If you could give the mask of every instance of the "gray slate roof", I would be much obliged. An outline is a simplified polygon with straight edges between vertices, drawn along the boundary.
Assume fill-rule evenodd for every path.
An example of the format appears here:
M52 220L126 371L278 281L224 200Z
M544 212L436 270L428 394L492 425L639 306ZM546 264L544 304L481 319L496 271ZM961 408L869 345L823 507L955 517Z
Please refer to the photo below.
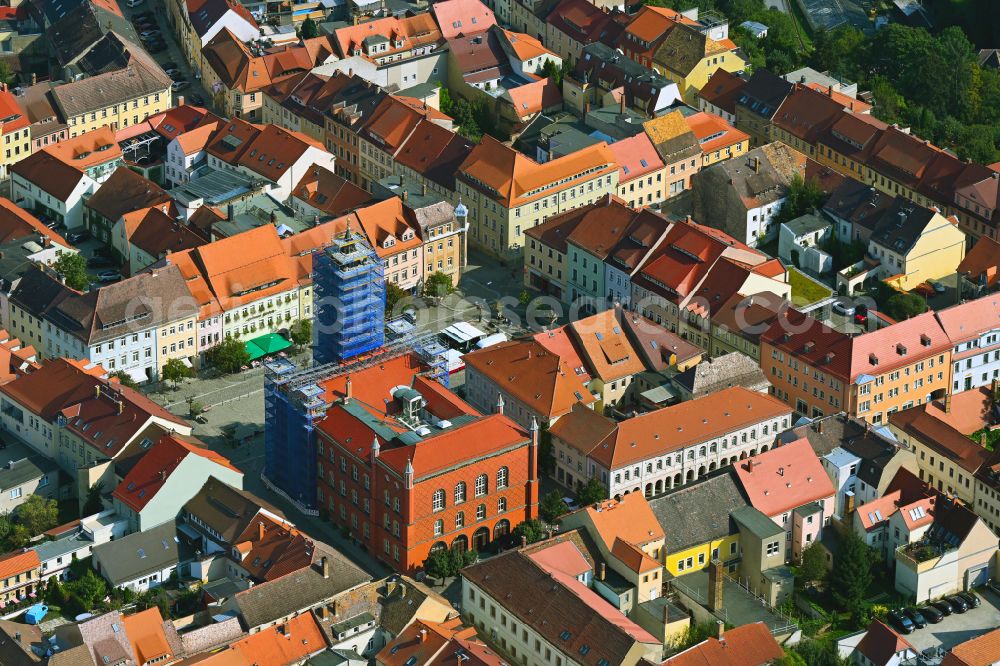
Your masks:
M101 567L100 573L115 586L120 585L156 571L161 571L191 556L177 539L176 528L174 522L168 522L154 528L140 532L94 547L95 561L99 560Z
M666 552L671 553L735 533L735 526L730 517L732 511L749 505L732 473L728 472L710 477L666 495L649 501L649 505L664 531Z
M705 360L674 377L673 381L696 398L710 394L722 389L735 386L743 386L751 390L767 389L769 383L759 366L748 356L739 352L731 352L709 360Z
M371 577L343 556L330 550L314 558L313 565L274 580L253 587L236 595L236 604L248 629L266 625L281 618L307 610L322 604L342 593L370 581ZM328 561L329 573L325 578L321 568L324 557Z
M131 58L127 67L107 72L58 86L52 90L52 96L66 119L129 100L157 93L171 94L168 90L172 81L155 62L138 47L134 46L129 49Z

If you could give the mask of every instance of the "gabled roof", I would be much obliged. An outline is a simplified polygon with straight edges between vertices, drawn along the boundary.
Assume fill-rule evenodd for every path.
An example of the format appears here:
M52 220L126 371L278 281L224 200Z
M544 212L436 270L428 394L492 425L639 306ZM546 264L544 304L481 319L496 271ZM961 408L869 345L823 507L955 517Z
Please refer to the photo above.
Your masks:
M112 458L144 428L151 416L177 425L179 431L188 427L183 419L172 414L142 394L115 381L100 379L106 372L99 366L92 366L85 362L59 358L48 360L37 370L0 387L0 392L36 414L49 423L54 423L59 415L66 419L66 427L99 452L101 456Z
M626 377L630 377L645 370L642 359L633 347L631 342L622 328L613 308L583 319L571 322L569 328L580 352L592 375L607 383Z
M506 93L510 98L518 117L523 120L535 114L540 113L555 106L561 106L562 96L560 88L552 78L545 78L534 82L507 89Z
M400 52L406 52L419 47L439 45L443 39L442 34L430 12L425 12L414 16L381 18L338 29L332 34L340 57L346 58L354 55L355 49L360 49L362 57L374 59L367 54L364 45L365 41L373 37L387 41L387 49L374 56L381 59ZM403 43L399 47L397 41Z
M137 662L141 664L153 663L179 657L183 649L176 631L172 623L164 620L157 605L146 610L128 615L123 618L124 627L133 651L137 658Z
M448 39L465 34L471 34L484 31L497 23L493 12L479 0L444 0L430 6L444 39Z
M957 272L968 276L974 283L991 288L1000 278L1000 242L983 235L967 253L957 268Z
M776 641L767 625L762 622L754 622L727 630L718 638L712 637L666 660L661 666L763 666L777 662L785 655L784 651Z
M770 517L789 511L814 501L825 499L834 496L835 490L821 463L807 440L803 438L781 446L776 447L740 462L736 468L736 473L752 506Z
M256 517L266 510L259 501L248 493L231 486L211 476L202 487L183 507L183 512L197 517L199 521L212 529L226 545L235 545L239 537L252 523Z
M32 549L28 549L22 552L17 552L9 554L0 558L0 579L4 580L40 567L40 561L37 552Z
M206 447L200 441L169 434L164 435L147 450L111 494L134 511L139 513L148 504L171 476L189 456L197 456L233 471L240 472L228 459Z
M302 663L308 656L326 650L327 646L323 634L311 613L303 613L278 626L269 627L246 637L230 646L229 650L240 654L247 664L271 664L278 666Z
M469 156L459 168L460 176L474 187L481 190L507 207L512 207L526 203L547 195L546 185L558 182L568 185L584 179L592 179L601 174L617 170L614 157L604 142L592 145L568 155L540 164L487 135L473 149Z
M464 355L463 360L505 391L545 418L557 417L567 413L576 402L587 404L594 402L594 398L581 379L566 361L548 351L544 346L533 340L504 342Z
M909 652L913 656L917 653L916 649L904 638L897 633L889 626L878 620L873 620L869 627L867 632L855 648L857 652L863 655L875 666L887 666L897 654Z
M69 247L68 242L56 231L47 227L37 218L28 211L6 198L0 197L0 243L4 243L38 235L43 236L65 247Z
M643 128L665 163L669 164L692 157L701 153L700 145L696 136L691 130L680 111L676 110L643 123Z
M619 166L619 183L624 184L637 178L641 179L648 174L664 168L664 164L648 135L643 132L630 137L624 138L609 145L609 149L614 156Z
M665 553L672 554L697 545L708 543L736 533L737 529L730 517L732 512L749 504L734 474L729 471L723 474L705 477L692 484L688 484L664 496L649 500L649 505L665 533Z
M954 646L944 657L941 666L990 666L995 663L1000 653L1000 628L998 628Z
M685 121L698 140L701 150L705 155L721 149L749 141L750 136L734 127L721 117L707 112L700 112L685 117Z
M715 71L699 92L700 98L731 114L735 114L735 103L747 81L736 74L721 68Z
M372 195L344 178L325 168L315 164L295 186L292 195L327 215L340 216L373 202Z
M29 182L59 201L66 201L85 176L82 170L64 162L45 150L40 150L17 162L10 167L10 172Z
M678 23L675 28L669 31L660 44L654 55L654 61L671 71L685 77L706 57L730 51L735 51L735 45L729 40L718 41L713 39L700 29L684 23Z
M842 117L845 106L840 99L800 84L794 84L792 91L784 100L772 120L775 126L811 145Z
M560 572L546 570L521 551L513 550L480 562L463 570L463 576L497 601L503 600L505 609L521 622L529 626L548 641L587 666L595 666L606 661L611 664L621 664L637 643L659 646L659 641L579 581Z
M125 214L154 206L169 208L172 200L169 194L158 185L125 166L120 166L115 171L86 202L85 206L89 208L114 224Z
M185 543L183 552L174 521L169 521L158 526L92 547L94 556L101 563L101 573L112 585L119 586L150 574L174 567L184 558L190 556Z

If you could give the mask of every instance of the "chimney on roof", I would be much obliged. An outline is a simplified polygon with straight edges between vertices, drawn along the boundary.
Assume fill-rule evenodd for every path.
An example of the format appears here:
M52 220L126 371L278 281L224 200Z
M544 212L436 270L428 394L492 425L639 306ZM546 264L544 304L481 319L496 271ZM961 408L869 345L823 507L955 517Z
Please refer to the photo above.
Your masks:
M167 475L166 470L160 470L159 473L159 477L160 481L165 481Z
M832 97L833 89L832 85L830 85L828 86L828 90L827 92L828 96Z
M31 76L31 85L36 85L37 83L37 75L34 71Z
M852 493L846 495L845 512L846 515L849 515L854 512L855 508L855 495Z
M418 633L419 637L419 642L424 643L422 642L426 642L428 633L426 629L425 628L421 628Z
M721 641L724 638L725 626L724 622L720 620L716 620L716 638Z
M421 195L426 197L427 193L427 185L425 180L421 185Z
M816 429L819 434L822 434L824 429L824 424L822 420L821 420L817 423L817 427Z
M748 458L745 467L748 472L752 473L752 472L754 465L754 461L752 458Z
M784 468L783 466L778 468L778 472L779 476L783 476L784 474Z
M952 397L951 393L946 393L945 398L944 409L945 413L950 413L951 409Z
M349 403L353 396L352 383L352 378L348 375L345 382L345 396L343 401L345 404Z
M625 114L626 110L626 98L624 89L623 87L620 103L620 110L621 114Z
M177 97L177 101L176 106L184 106L185 102L185 96L181 95Z
M123 413L124 409L124 400L120 399L119 399L117 403L117 412L120 416Z
M759 172L760 165L760 161L759 157L752 157L751 166L752 170L756 173Z
M407 202L408 196L408 191L404 189L402 192L401 196L401 200L405 203Z
M724 579L723 564L719 559L715 559L710 563L708 574L709 578L708 593L708 604L709 610L716 612L723 608Z
M805 84L807 79L806 80L806 76L804 74L800 76L800 82L801 84Z
M521 548L525 548L527 545L527 537L523 535L522 534L521 541Z
M329 561L327 556L322 556L320 562L320 566L322 575L324 579L328 579L330 574L329 565Z
M496 407L498 414L503 415L504 411L504 400L502 394L498 393L498 398Z
M95 385L95 398L100 398L101 396L101 386L102 385L99 384Z
M600 562L598 570L598 580L604 581L606 576L606 562Z
M263 541L265 536L265 525L263 521L258 521L258 541Z

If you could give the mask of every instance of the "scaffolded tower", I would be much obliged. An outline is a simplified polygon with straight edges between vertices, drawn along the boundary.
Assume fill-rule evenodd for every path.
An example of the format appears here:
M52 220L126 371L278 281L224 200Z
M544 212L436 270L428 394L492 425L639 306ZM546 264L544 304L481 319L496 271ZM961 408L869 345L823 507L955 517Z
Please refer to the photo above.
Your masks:
M313 260L314 292L314 341L313 358L316 365L344 362L380 348L384 343L385 286L383 264L364 237L348 228L346 232L335 239L332 245L315 254Z

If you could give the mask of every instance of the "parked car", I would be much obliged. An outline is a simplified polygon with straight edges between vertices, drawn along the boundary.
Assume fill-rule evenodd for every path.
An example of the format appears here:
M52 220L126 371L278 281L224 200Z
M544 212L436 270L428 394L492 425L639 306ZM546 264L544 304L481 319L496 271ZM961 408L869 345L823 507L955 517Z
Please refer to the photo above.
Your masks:
M171 86L171 90L174 92L178 92L190 86L190 82L184 80L175 81Z
M921 611L915 608L908 608L903 611L904 615L912 621L917 629L922 629L927 625L927 621Z
M66 237L67 241L72 244L76 244L85 240L89 238L90 234L84 231L70 233Z
M848 299L841 299L834 302L832 308L836 312L845 316L854 316L856 309Z
M166 71L174 69L178 69L177 63L170 61L166 61L161 63L161 67Z
M155 36L159 38L162 34L159 29L153 28L140 32L140 38L147 39L151 38Z
M176 70L170 74L168 71L168 76L175 82L181 81L185 79L185 75L181 72Z
M951 605L946 599L941 599L931 603L931 605L939 611L945 616L949 616L953 613L953 609Z
M890 624L901 633L908 634L914 630L915 626L911 619L898 610L893 610L888 613L887 618Z
M936 293L946 293L946 288L944 284L937 280L929 280L927 281Z
M955 596L957 596L963 599L968 603L970 608L978 608L981 604L981 600L979 596L972 592L960 592Z
M567 507L570 511L574 511L580 508L579 504L574 498L567 496L562 498Z
M952 607L955 613L960 614L964 613L969 610L969 603L957 595L952 595L945 598Z
M166 50L167 48L166 44L162 41L160 42L151 43L146 45L146 49L151 53L160 53Z
M114 282L122 279L122 276L120 272L116 270L105 270L98 273L97 277L100 282Z
M928 605L918 609L928 623L932 624L936 624L942 621L944 617L942 612L932 605Z

